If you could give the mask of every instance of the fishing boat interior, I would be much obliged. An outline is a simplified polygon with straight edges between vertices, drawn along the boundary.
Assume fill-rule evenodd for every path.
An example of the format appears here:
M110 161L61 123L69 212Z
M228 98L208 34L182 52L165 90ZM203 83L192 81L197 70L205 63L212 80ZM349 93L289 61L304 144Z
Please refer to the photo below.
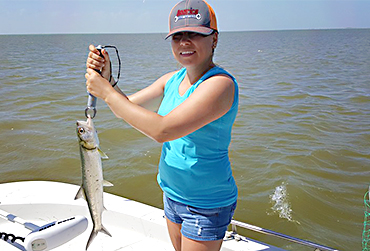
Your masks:
M0 250L22 250L26 251L63 250L84 250L93 225L91 221L86 201L73 199L79 187L75 185L57 182L45 181L24 181L0 184L0 239ZM104 226L111 233L112 237L99 233L88 249L89 251L100 250L112 251L117 250L159 250L164 251L173 249L167 233L163 210L128 199L104 192L104 202L106 209L103 213ZM245 223L233 220L230 227L231 231L227 231L221 251L247 250L256 251L283 251L283 249L260 242L238 234L236 228L243 227L251 230L285 239L312 248L308 250L336 250L331 248L274 232Z

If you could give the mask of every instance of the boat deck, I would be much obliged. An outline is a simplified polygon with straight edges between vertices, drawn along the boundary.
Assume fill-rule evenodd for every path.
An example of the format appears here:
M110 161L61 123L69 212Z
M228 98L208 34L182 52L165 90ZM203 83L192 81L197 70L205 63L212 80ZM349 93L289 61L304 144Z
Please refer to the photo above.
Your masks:
M54 249L55 251L70 250L85 250L86 244L92 229L92 224L88 210L87 203L83 199L73 200L78 190L78 186L69 184L55 182L41 181L28 181L26 182L20 182L0 184L0 209L40 226L47 224L47 223L79 215L85 216L88 220L88 227L86 231L65 244ZM89 247L88 251L123 251L162 250L160 251L174 250L168 236L163 210L124 198L107 193L104 193L104 204L107 210L103 212L103 224L108 231L112 234L112 238L100 232ZM250 239L243 241L228 240L224 242L221 250L224 251L248 250L253 251L283 251L283 249L270 246ZM16 223L11 222L0 217L0 232L11 233L17 236L26 237L31 231ZM15 245L11 245L3 240L0 243L0 250L12 251L19 250L25 250L22 245L21 241L17 240Z

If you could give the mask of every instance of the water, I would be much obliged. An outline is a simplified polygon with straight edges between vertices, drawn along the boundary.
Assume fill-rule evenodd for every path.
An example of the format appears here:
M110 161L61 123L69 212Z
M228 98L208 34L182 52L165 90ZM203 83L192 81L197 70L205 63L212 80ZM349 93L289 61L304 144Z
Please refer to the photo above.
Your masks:
M363 197L370 184L370 58L370 29L357 30L338 30L280 31L221 33L219 45L216 51L215 61L228 70L238 79L240 86L240 109L234 128L230 155L234 173L239 189L239 200L235 219L255 225L343 250L360 250L364 217ZM163 40L165 34L120 35L46 35L0 36L1 49L0 72L0 182L27 180L50 180L79 184L81 177L77 138L75 132L75 121L83 119L87 100L84 75L88 44L112 44L118 47L123 65L120 86L126 93L130 94L146 86L165 73L180 68L171 55L170 42ZM161 145L152 141L114 117L105 104L99 99L95 124L98 130L102 148L111 159L103 162L105 178L116 185L106 191L162 208L161 193L155 180ZM313 250L245 230L242 234L291 250ZM111 54L114 61L114 50Z

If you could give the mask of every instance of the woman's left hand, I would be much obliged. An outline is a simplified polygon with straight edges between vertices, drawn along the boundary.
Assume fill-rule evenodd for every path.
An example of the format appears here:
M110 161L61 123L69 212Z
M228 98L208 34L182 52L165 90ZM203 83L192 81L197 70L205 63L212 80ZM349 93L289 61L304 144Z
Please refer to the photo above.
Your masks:
M114 89L109 82L93 69L87 68L85 76L86 80L87 91L92 95L98 98L105 100L106 98Z

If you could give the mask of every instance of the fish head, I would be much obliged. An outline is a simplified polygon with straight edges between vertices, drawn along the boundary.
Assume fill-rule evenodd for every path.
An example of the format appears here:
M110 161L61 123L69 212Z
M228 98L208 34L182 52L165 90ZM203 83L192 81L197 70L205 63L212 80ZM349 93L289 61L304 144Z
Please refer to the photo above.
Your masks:
M88 149L91 149L99 147L99 141L96 130L92 121L91 117L88 117L87 121L78 121L76 122L77 126L76 131L77 129L77 134L80 144L84 147Z

